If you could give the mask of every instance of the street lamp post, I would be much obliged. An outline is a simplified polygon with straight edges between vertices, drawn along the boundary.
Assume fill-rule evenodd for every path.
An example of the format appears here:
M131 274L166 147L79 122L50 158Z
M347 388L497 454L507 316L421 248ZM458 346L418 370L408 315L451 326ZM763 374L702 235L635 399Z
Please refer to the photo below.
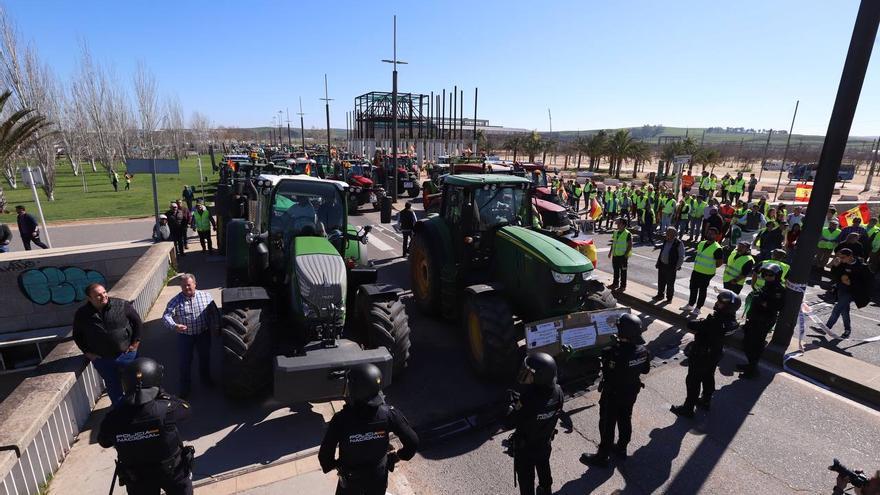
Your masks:
M796 246L792 265L786 284L786 302L772 338L772 343L786 349L790 343L800 312L806 285L810 272L824 218L828 209L864 81L872 50L880 23L880 2L873 0L863 0L860 5L826 134L801 234Z
M328 165L330 160L330 152L331 142L330 125L329 102L333 100L329 98L328 91L327 75L325 73L325 97L320 100L325 101L326 123L327 150L328 158Z
M305 146L304 127L304 123L303 116L305 115L302 110L302 106L301 97L299 97L299 108L300 110L298 114L300 116L301 128L301 142L303 150L303 153L305 153Z
M393 64L392 81L392 146L391 161L393 169L393 180L389 188L391 192L391 199L393 203L397 203L398 195L397 186L399 177L398 176L397 157L398 135L397 96L398 91L397 86L397 64L408 64L397 59L396 48L396 14L393 17L393 57L391 60L383 59L382 62ZM386 170L386 177L392 177Z

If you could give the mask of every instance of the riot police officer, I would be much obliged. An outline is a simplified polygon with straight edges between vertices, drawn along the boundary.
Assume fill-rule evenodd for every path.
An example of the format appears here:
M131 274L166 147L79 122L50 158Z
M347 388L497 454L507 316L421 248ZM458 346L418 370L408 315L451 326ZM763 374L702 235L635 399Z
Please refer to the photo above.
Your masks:
M764 282L763 286L753 293L752 299L744 328L743 344L748 363L737 365L737 370L742 371L741 378L753 378L757 376L758 363L765 348L767 335L775 325L779 314L784 304L785 290L781 283L783 268L777 264L765 263L760 270L760 275Z
M599 386L601 392L599 418L600 440L597 453L591 455L583 454L580 459L582 463L593 466L606 467L612 453L621 460L625 460L627 456L627 448L632 432L631 416L636 399L643 385L639 376L650 371L651 354L644 346L645 341L642 337L643 325L637 316L630 314L623 314L618 321L617 344L603 351L602 358L602 380ZM614 444L615 426L618 431L618 441Z
M541 351L525 357L518 381L525 387L520 394L513 393L513 400L506 417L506 425L515 429L512 439L513 445L514 467L519 485L521 495L532 495L536 494L535 483L536 470L538 477L537 494L551 494L552 477L550 465L551 444L556 432L556 425L562 413L563 401L563 393L557 382L557 365L551 356Z
M194 449L183 445L177 426L179 422L188 419L190 415L190 407L188 403L165 393L160 389L164 368L151 358L137 358L125 368L122 374L122 384L125 394L120 405L110 411L101 423L98 441L103 448L115 447L118 455L117 470L121 485L126 485L129 495L152 494L158 495L162 489L169 495L193 494L191 474Z
M373 364L354 365L347 373L345 398L346 404L342 410L334 415L329 424L317 456L324 473L337 469L339 477L336 495L385 495L389 471L393 471L396 461L410 459L415 455L419 439L401 412L386 404L381 393L383 380L381 371ZM390 435L393 431L404 446L396 451L390 449ZM338 445L340 458L334 457Z
M694 339L686 352L688 359L688 372L686 378L687 395L683 405L671 406L671 411L679 416L694 417L694 406L709 411L712 394L715 390L714 373L723 353L724 338L734 333L739 326L735 315L741 304L739 296L728 290L722 290L718 295L712 314L705 319L689 322L688 327L694 334ZM699 394L702 386L702 395Z

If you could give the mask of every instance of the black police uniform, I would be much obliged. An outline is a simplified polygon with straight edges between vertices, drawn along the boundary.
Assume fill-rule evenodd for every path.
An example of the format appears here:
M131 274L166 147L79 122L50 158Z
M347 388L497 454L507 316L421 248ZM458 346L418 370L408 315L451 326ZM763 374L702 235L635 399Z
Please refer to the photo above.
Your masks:
M334 469L339 470L339 480L336 493L340 495L384 495L387 487L388 470L393 470L393 462L389 462L388 453L390 442L390 433L395 433L404 446L398 452L398 457L403 460L409 460L415 455L418 444L418 437L412 429L403 414L391 406L384 403L384 399L379 395L365 403L354 402L345 405L342 410L334 415L330 422L319 450L318 457L322 470L326 473ZM339 446L339 458L335 459L335 452Z
M766 339L768 334L775 325L779 314L784 304L785 290L779 280L771 282L766 281L763 287L754 293L744 327L743 344L745 353L748 360L747 372L754 373L766 345Z
M177 427L178 422L188 419L190 415L189 403L175 397L162 393L155 399L140 405L133 405L126 399L108 414L101 423L98 441L103 448L115 447L118 455L119 480L127 487L127 492L131 495L159 494L162 488L167 495L188 495L193 493L191 478L192 450L183 446Z
M644 345L627 342L621 342L602 352L602 380L599 387L601 392L599 417L600 443L598 447L599 455L608 455L614 445L615 427L618 433L617 450L624 452L631 438L632 430L631 417L634 404L643 385L639 376L650 371L651 354Z
M515 405L506 418L507 425L516 429L513 435L514 467L522 495L535 495L535 474L537 470L538 485L548 492L553 483L550 465L551 443L556 431L556 426L561 414L563 405L563 392L558 384L552 386L530 385L523 391Z
M715 370L723 354L724 337L734 333L739 326L734 316L725 314L721 315L713 313L705 319L689 322L688 327L695 335L688 354L688 372L686 378L686 386L687 394L684 406L692 411L694 406L699 404L707 407L715 390ZM699 395L702 387L702 397Z

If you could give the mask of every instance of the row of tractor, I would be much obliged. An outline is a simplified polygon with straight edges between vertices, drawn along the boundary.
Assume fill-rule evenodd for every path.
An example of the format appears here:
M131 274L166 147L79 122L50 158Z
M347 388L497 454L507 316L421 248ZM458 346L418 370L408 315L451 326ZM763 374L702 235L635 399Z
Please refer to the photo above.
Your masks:
M340 180L319 177L317 170L298 171L284 160L262 164L232 158L226 161L218 188L217 203L226 258L226 286L222 292L223 388L230 397L246 398L271 390L276 398L287 403L341 398L346 370L356 363L375 363L389 380L406 369L410 355L410 326L399 288L376 282L379 277L368 256L369 227L354 227L347 216L360 204L364 188L371 192L377 166L349 157ZM537 187L531 178L513 174L463 173L445 176L437 185L437 210L415 224L410 257L412 293L417 307L426 314L435 315L465 328L469 360L479 376L504 380L512 378L525 350L545 347L556 336L555 355L594 356L612 340L608 332L575 344L559 342L559 334L583 332L583 314L616 307L616 302L604 285L593 277L594 265L583 246L560 234L536 226L534 200ZM326 176L331 169L317 166Z

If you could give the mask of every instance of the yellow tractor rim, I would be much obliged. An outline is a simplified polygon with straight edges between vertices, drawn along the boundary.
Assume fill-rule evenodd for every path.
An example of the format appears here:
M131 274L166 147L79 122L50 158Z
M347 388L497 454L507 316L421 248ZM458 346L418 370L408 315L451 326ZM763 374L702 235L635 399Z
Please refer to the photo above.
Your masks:
M421 250L415 250L414 254L416 258L414 261L417 269L417 274L415 288L417 292L417 296L421 299L427 299L429 292L429 270L427 258Z
M480 323L479 316L472 311L468 316L468 333L471 352L475 362L482 363L483 359L483 340Z

